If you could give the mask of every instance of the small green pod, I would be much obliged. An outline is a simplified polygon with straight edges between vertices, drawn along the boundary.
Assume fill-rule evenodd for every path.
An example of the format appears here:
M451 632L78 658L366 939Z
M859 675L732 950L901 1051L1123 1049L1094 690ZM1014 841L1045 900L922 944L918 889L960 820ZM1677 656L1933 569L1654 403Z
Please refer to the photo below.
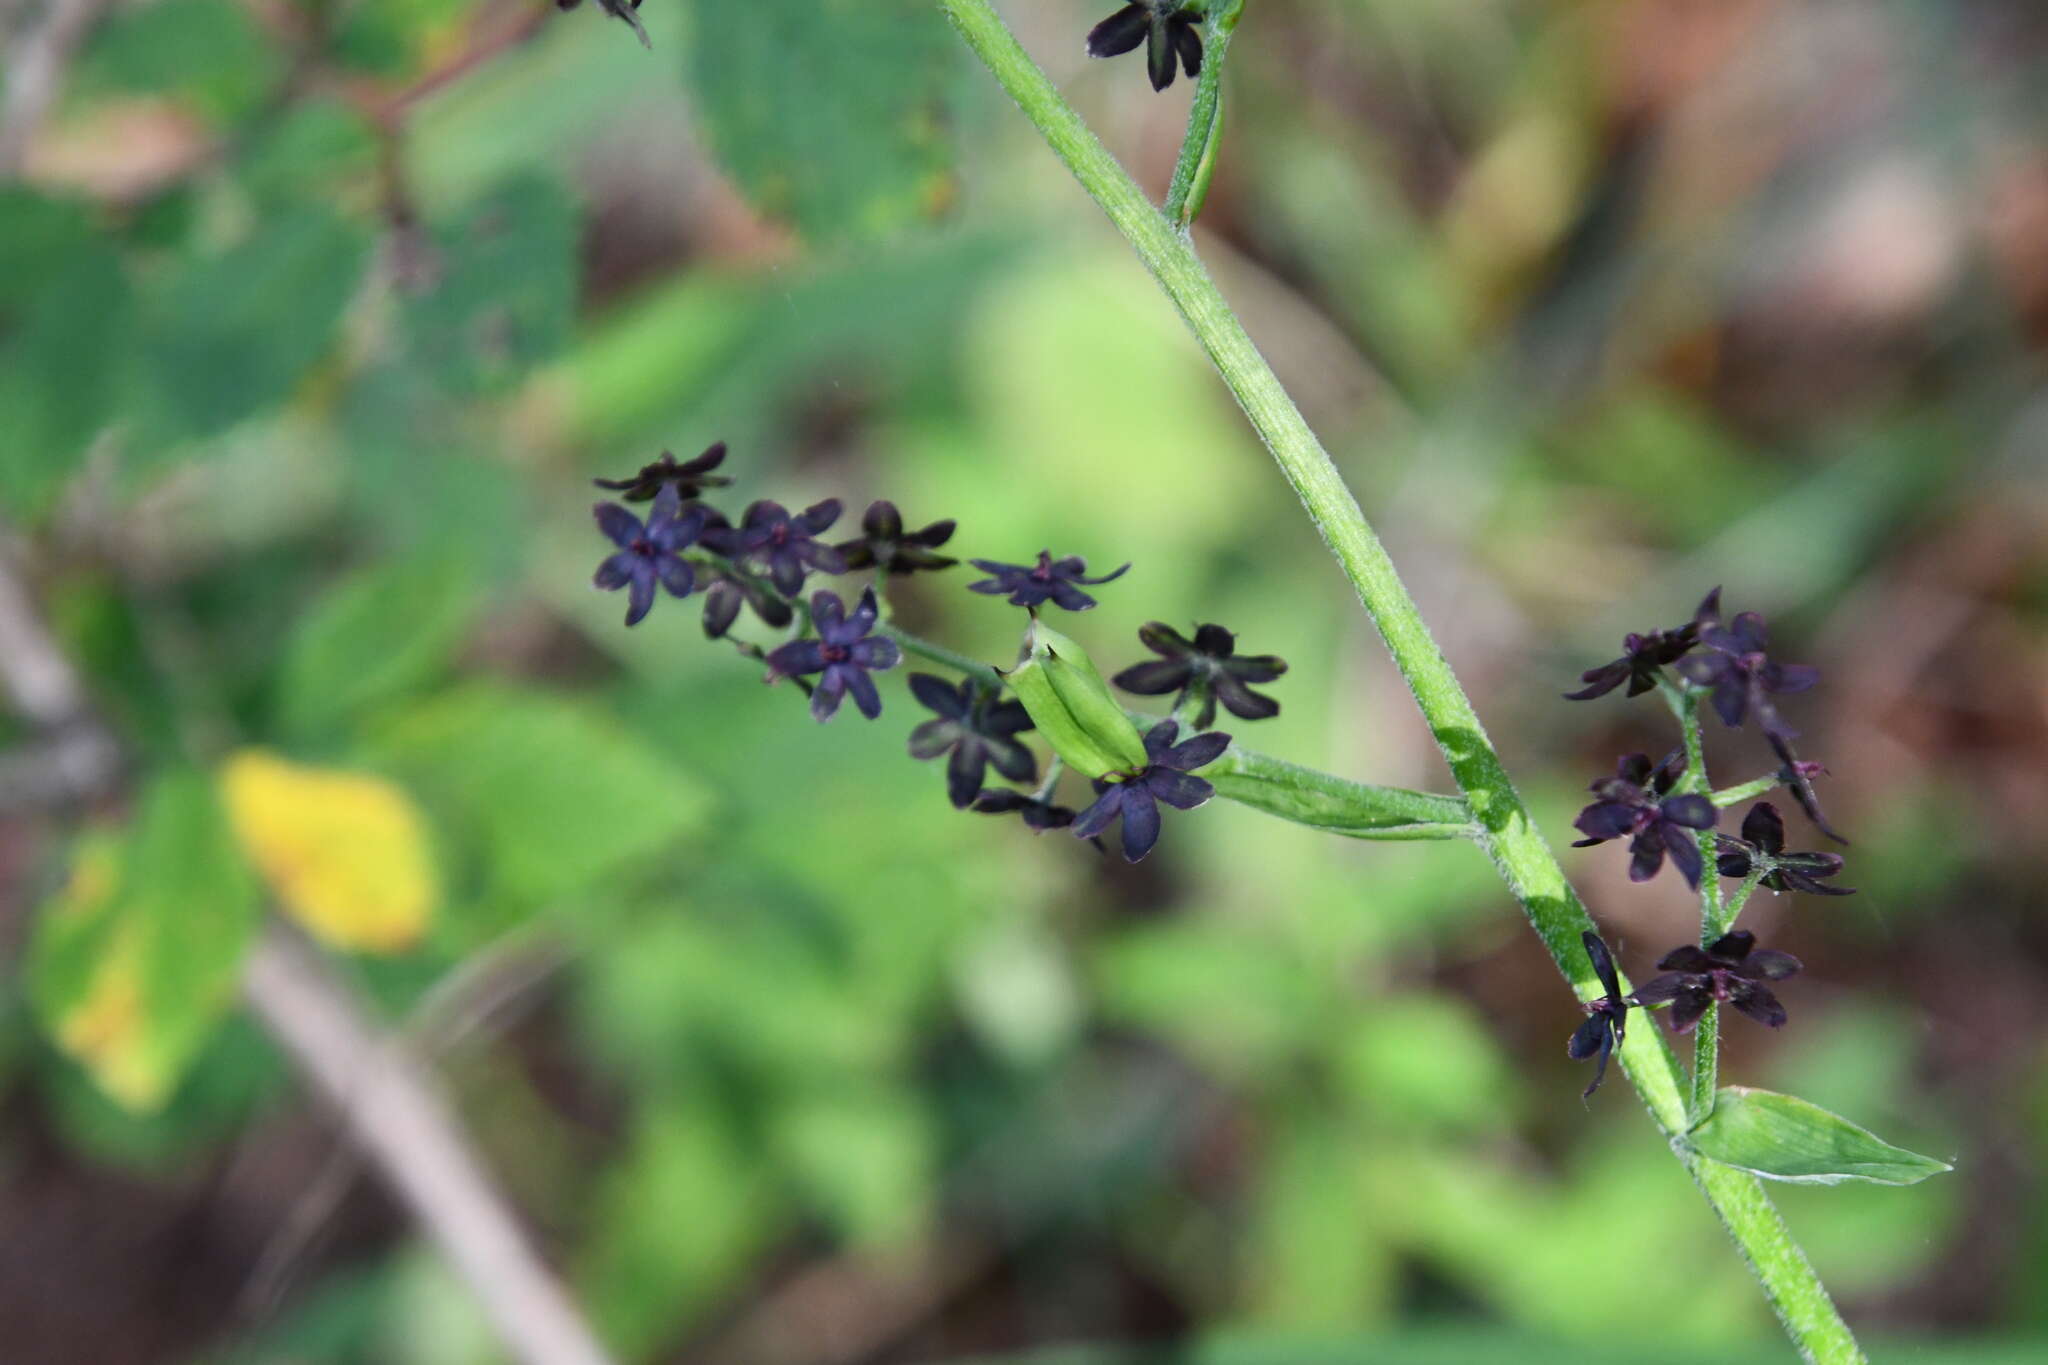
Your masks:
M1034 618L1026 633L1017 666L1003 675L1043 738L1068 766L1093 779L1139 770L1149 763L1141 736L1079 645Z

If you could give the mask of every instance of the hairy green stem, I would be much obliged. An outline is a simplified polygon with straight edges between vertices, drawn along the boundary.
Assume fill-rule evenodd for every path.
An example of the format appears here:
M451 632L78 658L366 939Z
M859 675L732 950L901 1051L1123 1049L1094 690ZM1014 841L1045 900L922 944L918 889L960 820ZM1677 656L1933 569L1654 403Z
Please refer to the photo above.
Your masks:
M1578 937L1592 923L1510 782L1469 701L1337 469L1180 232L1147 199L1023 50L986 0L938 0L960 33L1139 255L1207 352L1331 549L1397 663L1480 827L1479 839L1564 974L1584 1000L1602 993ZM1681 1145L1686 1123L1682 1069L1659 1029L1631 1029L1621 1053L1623 1068L1755 1273L1791 1339L1808 1360L1830 1365L1865 1361L1852 1335L1755 1177L1701 1158Z
M1707 772L1699 710L1700 695L1665 678L1661 682L1662 692L1681 726L1687 767L1677 787L1681 791L1710 794L1712 790ZM1710 1002L1695 1029L1692 1086L1689 1114L1692 1127L1701 1124L1711 1115L1718 1089L1718 1004ZM1724 933L1714 831L1710 828L1693 834L1703 863L1699 892L1701 912L1700 945L1704 949Z
M1184 231L1200 212L1217 155L1223 124L1221 78L1231 37L1241 15L1244 0L1216 0L1204 26L1204 58L1190 112L1188 128L1174 170L1163 211L1168 220Z

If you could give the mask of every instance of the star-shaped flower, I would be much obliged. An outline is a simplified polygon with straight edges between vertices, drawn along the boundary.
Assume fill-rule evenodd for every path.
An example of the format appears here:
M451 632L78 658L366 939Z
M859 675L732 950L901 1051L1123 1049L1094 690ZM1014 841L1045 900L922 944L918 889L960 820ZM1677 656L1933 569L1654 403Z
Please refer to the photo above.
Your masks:
M1580 1003L1587 1017L1568 1039L1567 1054L1571 1060L1581 1061L1598 1056L1595 1076L1582 1093L1582 1098L1589 1098L1601 1084L1612 1051L1621 1045L1625 1037L1625 1015L1630 1003L1622 994L1613 960L1603 941L1591 931L1582 931L1582 941L1590 963L1605 990L1604 997Z
M626 501L650 501L664 486L675 486L682 501L697 499L705 489L728 486L733 480L709 472L721 464L727 455L727 444L720 440L690 461L678 463L672 452L664 450L658 459L646 465L626 479L593 479L597 487L621 492Z
M1198 690L1202 706L1193 723L1197 730L1206 729L1214 721L1218 702L1241 719L1254 720L1278 715L1281 704L1269 697L1251 691L1246 684L1271 682L1287 670L1285 661L1273 655L1235 656L1235 636L1225 628L1211 624L1199 625L1192 642L1161 622L1151 622L1140 628L1139 640L1162 658L1130 666L1111 679L1118 687L1141 696L1178 692L1174 704L1176 711Z
M811 622L817 637L792 641L779 647L767 655L770 681L787 676L821 675L811 695L811 710L817 721L827 721L835 714L844 696L850 693L861 713L873 720L881 711L880 696L868 672L893 667L900 661L900 649L892 638L871 635L879 614L874 592L866 590L850 617L840 596L823 590L812 597Z
M1018 813L1027 827L1036 834L1052 829L1069 827L1075 822L1076 814L1072 808L1054 804L1049 799L1006 788L982 789L970 807L977 812L996 814Z
M1069 611L1087 610L1097 605L1094 598L1080 591L1076 584L1097 585L1112 581L1130 570L1129 562L1105 576L1086 578L1086 561L1077 555L1054 560L1048 551L1041 550L1035 567L978 559L970 562L993 577L968 585L971 591L993 595L1007 594L1010 604L1030 608L1049 600Z
M1036 779L1037 769L1032 752L1013 738L1017 733L1032 728L1032 719L1020 703L999 700L993 688L968 677L956 685L934 675L919 673L908 677L911 691L923 705L935 712L939 718L921 723L909 736L909 752L916 759L929 760L951 751L947 767L948 794L954 808L965 809L976 802L987 767L993 765L1002 776L1018 783Z
M1622 657L1581 674L1582 689L1564 694L1566 699L1583 700L1600 697L1626 681L1629 685L1626 695L1632 698L1655 688L1660 669L1687 655L1698 643L1702 624L1718 621L1720 588L1715 588L1701 603L1691 621L1669 630L1653 630L1646 634L1630 633L1624 637Z
M1666 853L1691 886L1698 887L1703 864L1694 831L1713 828L1718 814L1709 799L1699 794L1668 795L1685 768L1683 752L1674 751L1653 768L1646 754L1629 754L1618 761L1616 777L1595 781L1590 788L1599 799L1582 810L1573 824L1588 837L1574 842L1576 848L1630 836L1630 880L1648 881L1662 866Z
M1788 978L1802 969L1799 960L1781 951L1755 949L1754 934L1739 930L1727 933L1705 949L1689 944L1672 950L1657 964L1663 974L1638 987L1632 998L1643 1007L1671 1001L1669 1023L1676 1032L1685 1033L1694 1029L1710 1003L1725 1003L1769 1027L1781 1027L1787 1020L1786 1010L1764 982Z
M778 591L791 598L800 592L808 570L837 574L846 572L846 563L838 550L815 539L837 519L842 508L838 499L827 499L794 516L778 503L764 499L749 506L740 527L714 530L706 535L705 544L739 564L766 573Z
M1759 885L1780 892L1788 891L1834 896L1854 894L1853 889L1823 885L1819 880L1840 874L1844 864L1841 856L1824 852L1784 852L1785 823L1773 803L1759 802L1744 819L1740 839L1718 835L1717 869L1723 877L1746 878L1761 869Z
M1696 685L1710 687L1712 707L1725 725L1738 728L1753 711L1766 735L1788 739L1796 735L1778 714L1770 699L1772 694L1803 692L1818 681L1818 670L1809 666L1777 663L1766 656L1767 628L1761 614L1745 611L1726 626L1711 624L1701 628L1700 643L1706 647L1674 665L1681 675Z
M863 536L835 546L849 571L873 567L889 575L908 575L921 570L937 570L954 566L960 561L934 552L952 537L957 524L951 519L940 520L914 532L905 532L900 512L892 502L877 499L867 510L862 520Z
M1072 828L1078 837L1096 837L1117 819L1122 819L1123 855L1128 862L1138 862L1156 843L1160 830L1159 801L1182 810L1197 808L1211 798L1215 791L1208 781L1191 775L1191 770L1216 760L1229 745L1230 735L1211 731L1176 745L1178 723L1170 719L1153 726L1142 738L1149 764L1114 781L1096 781L1097 800L1077 817Z
M1142 42L1147 44L1148 72L1154 91L1162 91L1174 81L1177 57L1189 80L1198 76L1204 55L1200 30L1201 14L1181 0L1144 0L1140 3L1130 3L1095 26L1088 35L1086 47L1090 57L1107 58L1130 52Z
M637 15L640 0L598 0L599 7L605 12L629 24L637 35L644 48L651 50L651 42ZM556 0L557 7L564 11L572 10L578 7L582 0Z
M644 618L654 603L657 583L678 599L688 596L695 584L692 566L678 552L696 543L707 518L702 508L683 506L673 487L665 487L655 499L645 522L617 503L599 503L592 509L600 530L619 548L598 567L593 580L595 586L606 591L629 587L629 608L625 621L629 628Z

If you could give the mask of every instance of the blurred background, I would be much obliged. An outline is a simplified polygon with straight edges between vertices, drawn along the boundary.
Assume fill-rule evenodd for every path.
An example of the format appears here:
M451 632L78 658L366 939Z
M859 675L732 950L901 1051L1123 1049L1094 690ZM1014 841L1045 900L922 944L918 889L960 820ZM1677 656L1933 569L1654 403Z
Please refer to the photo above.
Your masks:
M1790 1358L1753 1283L1623 1083L1584 1104L1562 1044L1580 1016L1513 903L1470 847L1352 844L1221 803L1177 819L1138 868L946 804L941 773L904 753L920 709L890 676L881 720L819 724L672 601L628 633L620 597L593 593L592 478L731 441L729 513L756 497L897 501L911 525L957 517L956 553L1018 562L1043 548L1136 567L1071 626L1107 671L1138 660L1140 623L1217 621L1292 664L1256 748L1375 783L1450 785L1396 673L1284 484L1136 261L923 0L646 0L651 53L603 12L521 0L16 0L0 8L0 652L14 704L0 729L0 1354L26 1365L289 1361L477 1365L510 1357L393 1179L408 1150L364 1161L280 1025L313 1000L406 1047L508 1208L623 1361L796 1365L998 1358L1053 1362L1695 1362ZM1197 245L1346 472L1555 843L1615 754L1675 742L1657 703L1559 699L1629 631L1678 624L1716 582L1825 682L1787 706L1848 849L1852 899L1758 898L1750 925L1806 961L1782 1035L1733 1024L1723 1078L1794 1091L1958 1168L1910 1189L1774 1187L1792 1227L1879 1360L2015 1362L2048 1356L2048 468L2048 11L2035 0L1252 0L1231 52L1227 136ZM1192 83L1154 95L1138 57L1089 62L1081 40L1112 0L1001 5L1033 53L1149 189L1164 188ZM1611 845L1565 862L1631 972L1692 933L1696 914L1674 878L1632 887ZM964 567L902 585L898 619L980 658L1010 658L1020 614L966 591ZM1773 767L1755 732L1709 734L1717 783ZM246 1008L237 981L258 960L290 973Z

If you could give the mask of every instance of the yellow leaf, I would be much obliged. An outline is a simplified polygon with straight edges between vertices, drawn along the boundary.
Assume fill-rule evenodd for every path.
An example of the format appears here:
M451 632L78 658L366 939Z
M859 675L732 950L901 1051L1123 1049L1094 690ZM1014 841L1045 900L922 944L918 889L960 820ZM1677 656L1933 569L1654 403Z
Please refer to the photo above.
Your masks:
M107 1094L132 1111L149 1112L159 1109L168 1097L174 1073L153 1043L142 991L141 937L134 922L118 924L94 967L86 995L57 1023L58 1043L84 1066Z
M424 934L440 894L420 813L402 788L377 777L297 765L264 750L250 749L234 754L221 769L220 786L238 842L284 909L330 945L351 950L392 954L410 947Z

